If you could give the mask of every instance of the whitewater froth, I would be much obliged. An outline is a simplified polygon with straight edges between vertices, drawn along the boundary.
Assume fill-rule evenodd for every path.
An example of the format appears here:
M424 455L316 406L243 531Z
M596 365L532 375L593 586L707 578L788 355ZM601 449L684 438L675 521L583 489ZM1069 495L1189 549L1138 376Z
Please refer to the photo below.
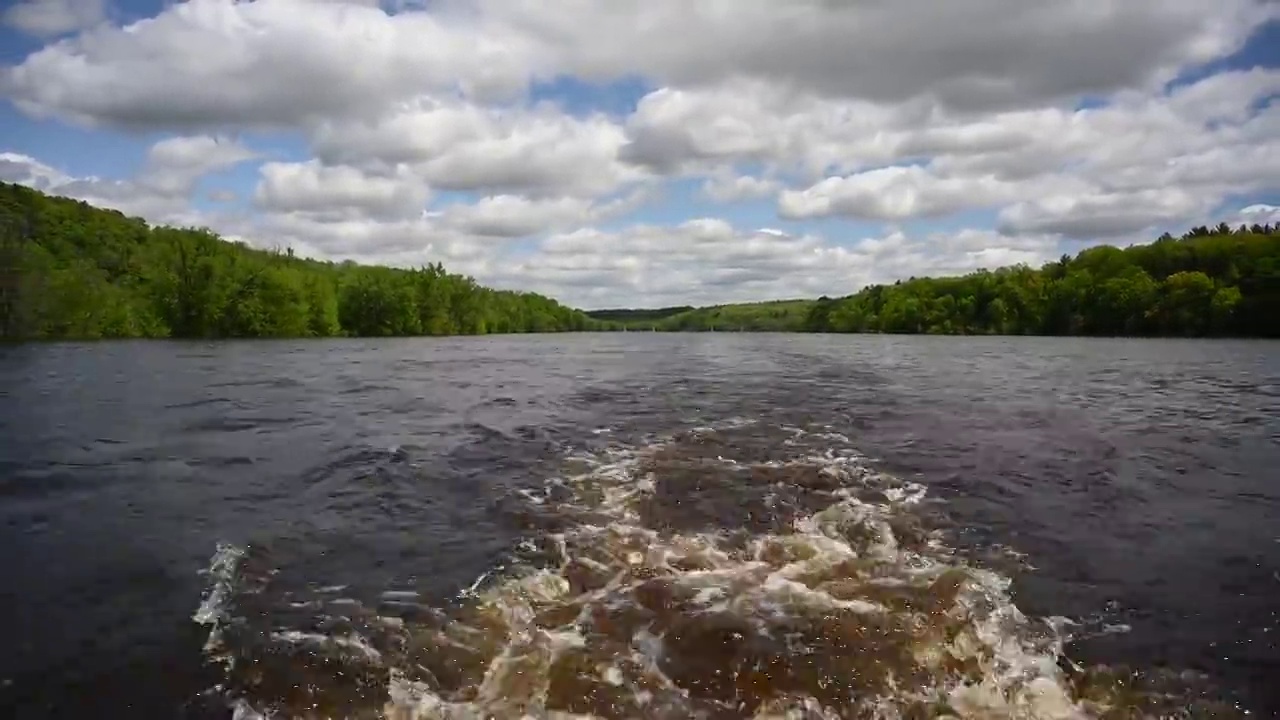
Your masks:
M343 607L337 629L327 634L273 627L258 634L225 631L240 621L234 600L247 583L262 588L264 577L246 579L247 551L221 547L213 563L214 586L194 619L211 627L208 655L227 664L227 694L241 711L293 717L357 717L425 720L473 718L998 718L1040 720L1107 717L1106 699L1082 700L1059 664L1064 638L1057 624L1028 618L1010 601L1010 578L967 562L922 520L921 506L929 500L924 487L877 472L842 436L827 429L786 428L767 452L754 445L768 430L740 420L723 427L703 427L641 446L618 445L568 458L574 471L523 497L542 535L529 543L541 560L484 574L460 594L455 608L408 621L380 616L374 609Z

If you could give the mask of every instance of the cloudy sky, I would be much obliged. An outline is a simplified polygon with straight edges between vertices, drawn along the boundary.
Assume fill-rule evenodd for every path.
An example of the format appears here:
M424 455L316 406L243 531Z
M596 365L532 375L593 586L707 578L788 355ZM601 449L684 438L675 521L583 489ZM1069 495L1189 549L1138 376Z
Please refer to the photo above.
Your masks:
M1256 0L482 0L189 0L6 0L0 15L0 178L122 210L158 223L209 226L230 237L318 257L404 265L436 261L494 286L535 290L586 308L713 302L846 294L868 283L1048 259L1100 242L1129 244L1202 223L1280 220L1280 2Z

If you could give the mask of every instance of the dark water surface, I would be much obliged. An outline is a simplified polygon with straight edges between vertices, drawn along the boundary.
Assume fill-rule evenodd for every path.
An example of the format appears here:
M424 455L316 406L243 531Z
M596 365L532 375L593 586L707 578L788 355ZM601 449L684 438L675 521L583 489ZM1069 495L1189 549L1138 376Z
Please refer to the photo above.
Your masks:
M0 347L0 705L9 717L220 717L231 706L304 718L310 706L349 717L658 717L1154 717L1174 706L1202 716L1280 717L1280 343L1256 342L627 334L362 341L65 344Z

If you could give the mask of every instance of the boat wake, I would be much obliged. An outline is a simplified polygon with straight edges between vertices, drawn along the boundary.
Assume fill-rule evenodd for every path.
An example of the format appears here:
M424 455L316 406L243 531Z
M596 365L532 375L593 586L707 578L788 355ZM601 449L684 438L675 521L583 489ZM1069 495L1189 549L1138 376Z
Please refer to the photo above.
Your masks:
M251 548L220 546L209 569L211 587L194 618L211 629L205 655L224 669L225 681L217 688L240 718L388 718L392 720L498 718L905 718L1079 718L1244 717L1228 706L1189 701L1175 689L1109 668L1080 668L1064 657L1063 646L1083 628L1065 618L1029 619L1010 601L1011 578L970 560L945 542L924 487L878 472L844 437L822 428L775 427L741 421L568 457L564 474L519 497L518 512L531 531L508 564L480 578L445 608L422 606L411 593L388 592L373 606L342 597L340 587L300 595L273 590L270 554Z

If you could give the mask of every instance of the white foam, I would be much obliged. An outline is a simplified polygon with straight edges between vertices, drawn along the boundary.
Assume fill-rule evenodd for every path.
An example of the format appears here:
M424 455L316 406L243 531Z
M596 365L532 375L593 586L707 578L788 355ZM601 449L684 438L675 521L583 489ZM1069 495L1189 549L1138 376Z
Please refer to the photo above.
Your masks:
M239 566L245 555L244 549L228 544L220 543L211 559L209 568L204 572L214 579L210 589L192 619L199 624L211 625L227 619L227 605L235 590L234 583Z
M841 483L823 510L796 518L791 533L756 535L743 552L724 546L724 537L714 532L661 534L639 524L638 504L653 495L660 481L644 463L675 440L640 449L616 448L572 458L588 466L587 472L548 482L547 494L528 496L531 503L543 505L553 485L571 491L569 500L603 522L577 525L550 539L561 556L559 566L501 576L482 575L459 595L502 626L501 649L491 659L478 686L458 696L414 679L415 668L391 665L386 716L395 720L448 720L497 717L590 718L546 708L551 666L565 653L590 651L593 640L584 633L598 613L628 611L641 584L655 576L670 584L680 613L728 613L744 620L763 638L790 619L842 613L887 618L900 611L868 597L837 597L812 577L831 577L855 587L923 592L947 573L958 572L963 581L942 611L946 621L961 628L954 635L912 645L910 652L920 666L938 674L938 685L926 691L900 689L890 673L882 693L858 699L860 716L893 718L914 701L945 703L957 719L1064 720L1093 717L1070 697L1057 662L1062 640L1041 640L1009 597L1009 578L961 563L935 536L911 550L895 535L891 521L925 499L925 487L873 472L850 448L838 447L788 460L761 462L756 467L811 469ZM609 687L629 689L635 707L672 717L669 703L690 702L690 693L664 674L669 642L660 628L645 625L631 633L625 654L597 667L596 680ZM221 545L210 569L215 585L195 616L198 622L215 623L225 620L226 595L242 554ZM825 707L814 696L774 697L753 712L756 719L837 718L850 708ZM301 643L333 643L373 660L383 656L363 638L322 636L283 630L276 639ZM606 580L576 596L565 573L571 562ZM540 612L556 607L577 608L567 625L540 627ZM941 671L950 658L979 668L978 674ZM903 628L928 627L929 617L902 615ZM793 427L791 440L797 448L813 438ZM843 435L828 432L816 436L829 442L848 443ZM747 466L731 458L717 458L722 467ZM389 590L384 599L413 595ZM695 433L716 433L716 428L699 428Z
M292 630L271 633L271 638L277 641L303 645L310 645L322 647L334 647L359 653L370 660L376 661L381 659L381 652L369 645L367 639L354 635L328 635L316 633L308 633Z

